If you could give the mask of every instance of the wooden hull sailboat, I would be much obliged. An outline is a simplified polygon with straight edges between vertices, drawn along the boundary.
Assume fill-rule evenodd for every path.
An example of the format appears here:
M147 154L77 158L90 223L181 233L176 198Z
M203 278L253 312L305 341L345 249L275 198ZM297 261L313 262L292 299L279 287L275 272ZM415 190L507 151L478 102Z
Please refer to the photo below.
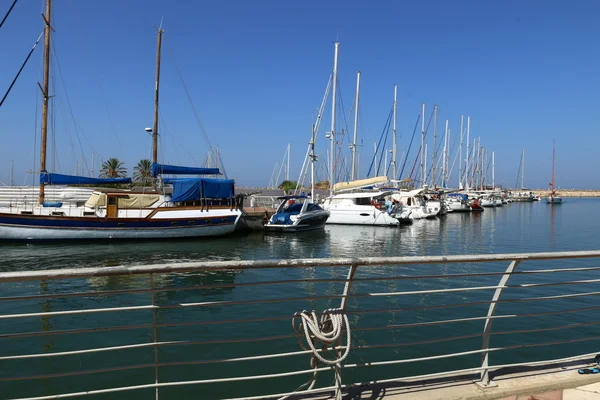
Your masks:
M39 195L39 204L9 204L0 207L0 240L41 241L49 240L164 239L223 235L233 233L242 213L236 206L233 180L201 178L160 178L164 193L156 191L141 193L119 190L94 190L84 205L64 204L60 201L46 202L45 185L99 185L131 182L130 178L106 179L72 176L46 172L46 152L48 117L50 50L50 22L51 0L46 0L44 72L43 97ZM158 28L158 37L154 120L153 137L153 153L152 176L156 185L157 177L164 174L177 175L213 175L221 173L215 168L184 167L158 164L157 159L158 115L158 102L162 29Z

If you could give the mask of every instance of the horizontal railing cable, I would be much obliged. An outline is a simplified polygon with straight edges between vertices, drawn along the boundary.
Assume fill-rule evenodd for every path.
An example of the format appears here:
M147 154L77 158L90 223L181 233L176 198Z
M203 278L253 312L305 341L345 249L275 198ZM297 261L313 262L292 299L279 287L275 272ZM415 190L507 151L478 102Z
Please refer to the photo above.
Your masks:
M126 289L107 291L97 291L66 293L48 294L25 296L0 297L0 301L15 301L58 298L107 296L123 294L136 294L185 291L216 289L255 286L309 283L346 283L348 279L325 278L323 279L296 279L272 281L203 285L199 285L163 288ZM359 278L353 278L354 282L364 282L397 280L434 279L438 278L443 279L470 277L500 276L505 274L505 272L484 272L482 273L440 274L432 275L413 275L389 277ZM589 271L600 270L600 267L582 267L580 268L567 268L544 270L513 271L512 275L570 272Z
M88 268L75 268L35 271L0 272L0 282L52 280L71 278L83 278L107 276L157 274L202 271L242 270L252 268L294 268L317 267L347 267L351 265L362 266L400 265L413 264L440 264L474 262L523 261L530 260L550 260L576 258L600 258L600 251L576 251L572 252L538 253L527 253L476 255L420 256L394 257L346 258L316 259L265 260L257 261L250 260L230 261L193 262L162 265L128 266Z
M321 371L332 370L329 366L314 369L273 374L257 375L238 377L198 380L171 382L164 382L105 389L92 390L84 392L69 393L56 395L34 397L15 399L13 400L41 400L107 393L153 388L194 385L200 384L233 382L281 377L294 376L312 373L315 371ZM504 364L486 367L480 367L463 369L427 374L391 379L379 380L372 382L357 383L353 385L360 385L391 382L400 380L409 381L438 378L452 375L456 376L465 374L478 372L485 369L494 370L513 367L524 366L547 365L563 362L573 361L591 357L596 353L582 355L550 360L536 362ZM264 398L269 398L274 396L261 396ZM350 385L342 385L346 388ZM329 388L319 390L331 390ZM294 392L288 392L289 395Z

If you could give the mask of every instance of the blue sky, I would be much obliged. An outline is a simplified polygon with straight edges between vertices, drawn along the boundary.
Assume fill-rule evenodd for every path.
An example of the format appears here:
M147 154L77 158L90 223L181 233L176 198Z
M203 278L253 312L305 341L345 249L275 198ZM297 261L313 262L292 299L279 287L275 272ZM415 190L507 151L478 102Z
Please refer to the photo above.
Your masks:
M219 146L228 174L240 185L268 185L277 159L281 161L288 143L292 148L291 175L296 179L309 141L314 108L319 107L333 63L333 41L340 41L339 75L340 91L347 116L352 105L357 69L362 71L359 135L361 142L361 178L365 175L392 104L394 83L398 85L399 157L409 140L423 101L429 112L439 104L439 134L448 118L454 136L459 132L460 114L472 116L472 134L496 155L496 182L514 186L523 147L526 151L525 184L530 187L546 188L551 173L552 139L557 141L557 186L567 188L600 188L597 177L600 136L597 121L600 55L598 50L600 3L593 1L410 2L308 1L299 2L259 1L206 2L139 0L93 2L89 1L55 0L53 10L54 44L60 69L55 66L56 153L52 152L48 166L57 172L75 173L75 163L84 157L89 168L94 154L97 171L100 158L120 157L130 169L140 158L150 158L150 138L143 128L152 125L156 28L163 16L164 39L161 85L161 161L187 165L201 165L208 150L181 83L171 53L181 71L212 145ZM42 49L39 45L0 112L0 182L8 182L10 160L14 160L16 184L32 181L25 171L39 168L39 125L35 119ZM42 28L41 2L20 1L0 31L0 95L4 93ZM329 127L330 108L328 104L316 148L324 165L329 144L322 133ZM12 1L0 2L0 18L5 14ZM407 165L413 161L419 144L412 149Z

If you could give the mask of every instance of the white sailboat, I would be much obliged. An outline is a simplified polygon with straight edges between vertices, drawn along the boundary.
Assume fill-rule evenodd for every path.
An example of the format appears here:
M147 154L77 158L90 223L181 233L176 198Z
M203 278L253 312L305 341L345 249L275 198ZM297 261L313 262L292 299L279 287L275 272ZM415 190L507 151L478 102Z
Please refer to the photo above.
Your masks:
M399 224L398 220L390 215L385 206L385 198L391 194L386 191L355 191L379 183L388 182L388 177L379 177L363 180L356 180L356 167L355 138L353 148L353 164L352 168L354 181L342 182L334 185L335 173L335 137L337 74L339 43L335 43L333 78L332 109L330 141L331 139L329 176L330 187L330 194L323 204L323 208L330 213L326 224L364 225L395 226ZM358 97L360 85L360 71L357 76L357 106L355 112L358 113ZM355 114L355 131L358 122L358 118Z

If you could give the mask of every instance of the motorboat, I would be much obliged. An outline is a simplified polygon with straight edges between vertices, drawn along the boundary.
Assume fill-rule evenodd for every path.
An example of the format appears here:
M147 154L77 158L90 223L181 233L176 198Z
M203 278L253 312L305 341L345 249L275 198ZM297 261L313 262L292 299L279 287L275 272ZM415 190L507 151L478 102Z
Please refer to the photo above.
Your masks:
M471 206L469 205L468 196L464 194L458 193L449 193L446 198L446 207L453 212L471 212Z
M387 226L395 226L399 224L399 220L391 216L396 213L392 202L389 198L391 193L390 191L361 191L336 194L325 199L322 207L331 214L326 223L331 224L364 225Z
M266 231L289 232L314 231L313 230L323 229L331 213L325 210L317 204L311 201L309 197L302 195L296 196L282 196L278 198L281 202L276 211L265 225Z

